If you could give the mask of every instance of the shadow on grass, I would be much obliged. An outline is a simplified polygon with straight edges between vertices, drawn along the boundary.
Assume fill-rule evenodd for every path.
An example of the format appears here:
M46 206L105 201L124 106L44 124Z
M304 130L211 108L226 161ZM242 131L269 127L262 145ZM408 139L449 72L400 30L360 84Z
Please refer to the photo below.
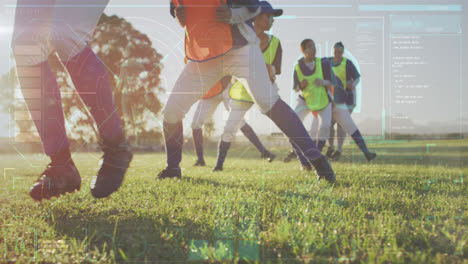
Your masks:
M109 256L113 254L112 262L136 262L159 263L185 263L189 261L196 263L207 258L211 255L206 251L202 245L213 245L213 239L209 232L214 232L207 227L203 227L186 220L184 227L172 225L170 220L170 216L164 216L157 219L133 217L132 219L117 221L109 221L109 215L94 215L84 222L82 217L69 217L62 215L60 211L56 211L52 213L57 215L53 225L58 237L65 237L79 241L83 241L89 252L95 249L100 252L100 256L95 256L98 258L105 254ZM87 259L92 259L93 255L89 254ZM207 234L201 230L208 230Z
M176 263L205 263L231 262L237 257L253 262L262 260L263 252L273 252L272 248L268 249L259 244L259 223L253 221L248 223L256 228L256 237L241 235L241 227L250 232L252 227L240 224L239 217L220 219L213 219L217 223L197 224L190 220L183 220L183 226L174 225L173 217L169 215L159 215L154 217L138 216L123 216L119 221L113 220L113 212L103 213L97 213L87 216L76 215L70 217L64 209L53 209L54 220L50 224L56 233L54 237L64 237L68 240L77 241L90 251L99 252L98 260L103 255L112 256L110 262ZM89 254L85 262L92 263L93 254Z

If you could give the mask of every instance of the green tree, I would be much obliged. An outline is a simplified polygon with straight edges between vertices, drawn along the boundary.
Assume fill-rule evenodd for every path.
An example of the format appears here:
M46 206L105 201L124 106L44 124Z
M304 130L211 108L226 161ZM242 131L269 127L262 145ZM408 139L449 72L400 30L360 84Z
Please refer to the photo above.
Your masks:
M162 105L158 97L164 90L160 85L160 75L162 68L161 60L162 56L152 46L151 40L144 34L135 29L130 23L123 18L103 14L96 28L90 45L106 66L113 91L115 103L119 114L122 119L124 129L130 138L134 138L138 144L139 134L148 137L162 137L155 125L156 121L154 117L160 113ZM73 85L64 67L56 57L49 60L51 66L57 77L59 85L64 92L62 97L66 119L74 121L73 138L78 139L89 140L92 134L97 137L97 130L90 114L79 97L74 91ZM92 129L93 133L89 133Z
M204 124L203 129L203 131L206 137L210 137L214 134L215 130L216 130L215 125L213 118L211 118Z
M144 34L133 28L131 24L123 18L103 14L94 32L93 39L89 44L106 66L113 91L115 103L124 128L128 136L133 139L137 145L140 137L143 142L152 142L156 139L161 138L161 133L158 129L156 117L158 117L163 105L157 97L164 91L160 84L160 75L162 68L161 62L162 56L152 46L151 40ZM56 54L49 56L49 63L56 76L62 95L63 110L67 123L73 127L68 136L74 140L85 142L97 137L98 133L92 117L76 92L68 73ZM24 101L14 94L20 90L15 69L11 70L0 78L0 105L5 113L10 111L14 117L14 111L28 111ZM34 126L31 120L17 120L16 124L20 133L34 131Z

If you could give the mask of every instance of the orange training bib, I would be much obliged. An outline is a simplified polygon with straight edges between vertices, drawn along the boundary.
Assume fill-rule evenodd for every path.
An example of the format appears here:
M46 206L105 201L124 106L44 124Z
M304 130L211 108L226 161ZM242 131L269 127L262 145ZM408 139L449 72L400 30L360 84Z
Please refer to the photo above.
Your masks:
M220 80L201 98L203 99L207 99L215 96L221 93L223 90L222 80Z
M217 21L216 16L216 8L226 4L226 0L173 0L175 5L175 6L184 5L186 9L186 24L185 47L186 56L189 60L196 61L205 61L217 57L226 53L232 49L233 41L231 26L228 24Z

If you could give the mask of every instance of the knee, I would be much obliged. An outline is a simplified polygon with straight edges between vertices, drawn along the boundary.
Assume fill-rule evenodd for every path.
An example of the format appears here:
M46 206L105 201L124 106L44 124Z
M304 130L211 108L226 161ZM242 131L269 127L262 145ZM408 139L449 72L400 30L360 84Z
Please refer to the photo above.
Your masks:
M183 120L184 116L184 113L179 110L175 107L171 106L172 105L167 104L163 111L163 115L164 115L163 119L165 123L174 124L179 122Z
M235 135L236 134L231 131L224 131L224 132L221 137L221 140L225 142L232 142L235 136Z
M261 113L265 114L269 112L280 98L278 94L276 92L276 95L272 95L265 98L261 98L260 100L256 100L256 102L261 112Z
M246 123L245 119L243 119L240 124L240 128L243 128L249 126L247 122Z
M200 129L201 129L204 124L205 123L201 120L195 120L195 118L192 122L191 127L193 130Z

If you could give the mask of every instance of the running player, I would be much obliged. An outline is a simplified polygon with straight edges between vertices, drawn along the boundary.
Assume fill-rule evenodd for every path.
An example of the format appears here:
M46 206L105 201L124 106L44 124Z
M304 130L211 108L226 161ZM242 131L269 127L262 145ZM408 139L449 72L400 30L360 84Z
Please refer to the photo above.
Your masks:
M197 155L197 160L194 166L205 166L203 142L203 130L202 128L205 123L213 114L217 108L220 103L223 101L227 111L228 109L229 99L228 92L226 88L230 85L231 76L225 76L212 87L202 98L199 102L194 114L192 122L192 132L194 147L195 151Z
M295 67L294 74L294 84L293 89L296 91L301 91L301 96L298 97L295 110L302 121L309 113L316 112L319 123L318 137L316 137L318 149L321 151L329 135L329 131L331 123L333 95L332 94L332 87L337 86L336 79L331 68L330 62L327 58L321 59L316 57L316 53L315 42L310 39L306 39L301 42L301 50L304 56L298 62ZM302 165L302 169L306 170L310 170L311 166L302 155L297 155L300 160Z
M205 94L199 102L192 121L192 131L194 146L197 156L197 160L194 166L205 166L203 143L203 132L202 127L205 123L213 114L220 103L223 102L227 110L229 111L229 103L230 99L228 93L231 86L231 76L225 76L212 88ZM249 140L260 152L264 158L271 162L274 159L275 155L265 149L258 138L256 134L249 124L243 121L244 124L241 129L243 133Z
M172 14L186 30L186 37L185 46L186 56L190 61L186 64L171 93L164 110L164 134L166 143L167 161L167 168L159 173L159 178L181 178L181 171L179 166L182 156L183 137L182 122L187 110L224 76L228 75L233 76L240 80L261 110L265 114L281 129L315 167L318 178L324 178L330 182L334 182L336 178L330 163L318 150L299 119L292 109L279 97L278 93L272 86L259 45L257 37L249 21L260 13L260 4L258 0L172 0L170 10Z
M346 84L346 92L345 104L351 115L356 105L356 88L360 81L360 75L358 71L352 61L347 59L343 57L344 51L344 46L342 42L339 42L334 45L334 57L331 58L332 62L332 68L334 72L336 77L340 79L343 84ZM346 135L346 132L338 123L337 128L337 141L338 143L336 151L334 151L334 145L335 131L334 126L336 122L335 120L332 120L332 124L330 132L329 147L326 156L333 160L339 160L343 150L343 146Z
M282 52L281 44L278 38L274 36L264 33L270 30L274 21L274 17L282 16L283 10L279 9L274 9L267 1L262 1L260 14L254 18L254 28L258 38L260 39L260 45L269 75L271 81L272 81L274 89L278 90L275 80L277 75L281 74ZM231 143L239 129L245 133L245 125L244 117L247 112L255 103L241 82L237 81L230 87L229 94L231 98L230 107L230 113L225 125L223 133L219 144L217 162L213 171L222 171L225 158L230 147ZM267 150L257 137L255 145L262 154L262 157L267 158L270 162L275 158L274 154Z
M56 52L66 68L80 97L89 109L99 129L100 143L104 153L101 167L91 184L91 192L94 197L99 198L107 197L121 186L124 176L132 158L132 154L123 133L120 120L113 101L112 92L105 66L87 44L92 38L93 31L109 0L72 0L62 1L38 0L18 0L16 11L14 32L12 45L15 55L19 81L26 102L42 141L45 153L51 158L51 162L30 190L30 194L33 199L39 201L79 190L81 186L81 177L72 159L65 128L60 92L56 78L48 62L48 57Z
M369 151L364 140L352 119L348 110L345 104L346 92L340 79L336 78L333 72L330 59L326 58L320 59L316 57L316 50L314 41L310 39L306 39L301 43L301 47L304 57L300 59L295 68L294 77L294 89L301 89L304 98L303 105L298 105L297 109L303 110L308 108L313 111L317 111L320 122L318 136L318 148L321 151L330 133L330 129L332 118L347 131L364 154L367 160L369 161L375 158L376 154ZM295 150L297 155L303 167L307 167L307 160L300 152ZM333 86L333 91L326 89Z

